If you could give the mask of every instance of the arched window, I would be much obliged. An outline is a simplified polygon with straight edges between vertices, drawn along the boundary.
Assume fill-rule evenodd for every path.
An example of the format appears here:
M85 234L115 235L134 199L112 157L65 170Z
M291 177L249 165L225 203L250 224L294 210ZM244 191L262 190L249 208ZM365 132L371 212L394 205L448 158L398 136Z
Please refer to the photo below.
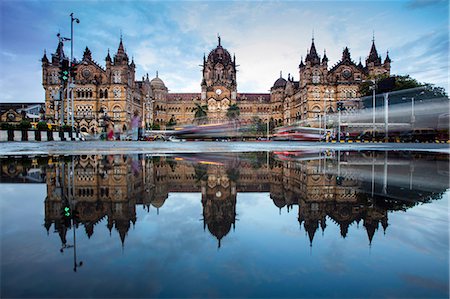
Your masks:
M108 91L109 90L105 89L104 94L104 98L108 98Z

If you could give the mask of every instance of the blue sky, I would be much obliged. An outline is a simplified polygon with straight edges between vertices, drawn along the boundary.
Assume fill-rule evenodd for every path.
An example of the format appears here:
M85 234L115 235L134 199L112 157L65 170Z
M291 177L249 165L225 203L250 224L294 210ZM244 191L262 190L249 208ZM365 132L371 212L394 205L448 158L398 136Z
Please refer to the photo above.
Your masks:
M282 70L285 78L289 72L298 80L298 66L301 56L305 56L310 45L313 30L317 49L321 55L326 48L330 67L339 61L343 48L348 45L353 59L357 62L360 57L364 61L369 52L374 30L377 49L384 59L387 49L392 60L392 74L409 74L420 81L432 83L448 89L449 6L447 1L422 0L410 1L337 1L331 2L321 1L227 2L217 1L211 2L99 1L15 1L1 0L0 5L0 102L31 102L44 100L40 60L46 48L48 54L55 52L57 44L56 34L60 31L63 36L70 36L70 12L82 21L74 29L74 57L81 58L85 46L90 47L94 59L103 66L108 47L113 55L117 49L121 31L127 53L133 57L137 66L136 77L140 78L147 73L153 78L157 70L171 92L200 92L202 56L217 45L217 33L221 34L223 46L236 55L239 71L237 78L239 92L267 92ZM68 43L66 49L68 54L70 48Z

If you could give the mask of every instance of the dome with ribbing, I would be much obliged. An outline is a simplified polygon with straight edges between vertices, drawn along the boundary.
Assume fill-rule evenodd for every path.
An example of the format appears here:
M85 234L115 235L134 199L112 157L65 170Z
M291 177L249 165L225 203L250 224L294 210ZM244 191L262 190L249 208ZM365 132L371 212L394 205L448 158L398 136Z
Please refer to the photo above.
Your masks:
M208 61L214 63L212 64L221 63L224 65L227 65L231 63L232 59L230 53L226 49L221 46L221 40L219 36L218 41L219 39L218 46L209 53L208 57Z
M281 78L278 78L275 82L273 86L273 88L284 88L286 86L287 82L284 78L280 77Z
M151 84L152 89L166 89L166 87L163 81L157 76L150 81L150 86Z

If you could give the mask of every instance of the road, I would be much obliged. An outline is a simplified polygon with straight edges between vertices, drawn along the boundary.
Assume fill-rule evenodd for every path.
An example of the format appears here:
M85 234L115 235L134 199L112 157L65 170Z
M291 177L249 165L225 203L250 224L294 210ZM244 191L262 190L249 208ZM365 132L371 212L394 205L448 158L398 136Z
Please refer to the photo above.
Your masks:
M211 141L183 142L168 142L160 141L152 142L138 141L134 142L114 141L83 141L78 142L0 142L0 156L21 155L39 155L51 154L62 155L73 154L77 155L106 154L143 153L154 154L167 153L234 152L278 151L313 150L339 150L350 151L373 150L418 151L448 153L450 154L449 144L429 143L420 144L412 143L333 143L307 142L262 141L234 142L215 142Z

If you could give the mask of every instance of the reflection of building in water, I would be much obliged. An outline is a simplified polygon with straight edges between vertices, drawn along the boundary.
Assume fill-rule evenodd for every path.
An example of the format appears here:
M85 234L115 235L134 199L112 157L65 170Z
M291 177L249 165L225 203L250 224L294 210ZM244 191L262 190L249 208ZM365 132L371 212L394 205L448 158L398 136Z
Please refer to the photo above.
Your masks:
M211 234L218 239L218 247L220 247L222 238L227 235L232 227L235 228L236 212L236 182L232 175L229 176L229 172L235 169L226 169L225 167L216 165L208 167L205 180L201 180L201 187L203 211L203 217L204 229L207 227Z
M448 187L448 155L373 152L365 153L336 153L330 156L323 153L296 153L276 154L256 153L217 155L179 155L175 157L145 157L138 155L52 157L38 163L33 159L23 164L19 160L1 159L2 179L8 177L8 181L15 181L8 169L15 166L18 182L30 171L35 172L38 168L47 184L47 197L45 201L45 226L48 231L53 224L64 245L67 229L61 216L63 207L72 204L79 213L79 219L89 237L93 236L95 226L105 219L109 231L116 230L123 244L131 224L136 222L136 206L140 205L148 211L152 207L160 211L171 192L200 192L201 196L204 228L217 238L219 246L236 222L236 204L237 192L269 192L275 206L281 211L285 206L289 212L298 204L298 220L308 234L311 244L318 229L324 231L329 220L339 225L342 237L346 238L350 226L361 223L367 232L369 244L380 226L385 230L388 225L387 212L406 209L421 202L439 198Z

